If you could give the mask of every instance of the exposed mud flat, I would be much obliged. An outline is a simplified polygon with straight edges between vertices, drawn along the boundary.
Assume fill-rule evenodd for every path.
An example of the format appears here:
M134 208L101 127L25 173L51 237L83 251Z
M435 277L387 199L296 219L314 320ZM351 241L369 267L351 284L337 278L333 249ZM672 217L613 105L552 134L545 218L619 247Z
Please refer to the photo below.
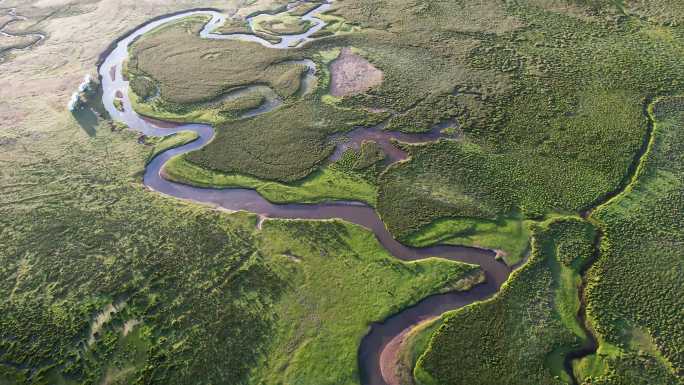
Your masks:
M431 317L414 326L408 327L390 341L385 347L380 356L380 369L382 377L388 385L415 385L412 383L405 383L403 379L407 377L412 378L412 368L406 366L400 357L400 352L407 348L407 343L412 332L437 320L440 317Z
M330 91L331 95L338 97L356 95L369 90L382 84L384 76L382 71L373 66L372 64L362 57L352 52L351 48L342 48L339 57L330 64L331 78Z

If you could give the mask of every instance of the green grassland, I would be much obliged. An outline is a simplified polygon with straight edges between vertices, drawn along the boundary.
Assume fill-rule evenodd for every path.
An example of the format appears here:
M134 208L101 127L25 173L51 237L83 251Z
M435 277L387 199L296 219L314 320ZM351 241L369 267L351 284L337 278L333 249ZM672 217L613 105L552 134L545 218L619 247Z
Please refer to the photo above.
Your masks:
M134 384L232 383L278 383L276 374L286 362L291 368L287 378L319 384L356 383L356 348L370 322L377 321L424 296L458 286L459 280L476 272L478 267L436 260L405 264L389 256L365 229L337 222L301 222L267 221L258 232L255 217L244 213L230 215L146 192L140 183L144 163L154 148L136 144L135 135L101 124L91 136L79 132L75 122L69 122L69 135L55 135L41 152L28 156L16 151L12 163L3 162L0 209L0 381L4 384ZM158 146L167 146L188 138L181 135L159 141ZM302 334L291 325L318 325ZM351 315L346 320L337 317L344 312Z
M264 369L253 377L252 383L290 383L319 385L358 384L357 349L369 325L369 320L382 320L424 296L458 286L461 279L478 271L476 267L437 259L414 263L402 263L390 256L379 244L372 234L358 227L336 221L317 223L302 221L266 221L259 242L264 253L287 263L282 266L281 274L285 277L291 289L276 306L278 317L277 338L263 360Z
M315 172L304 179L288 184L263 180L249 176L211 171L200 167L180 156L171 160L164 168L165 177L170 180L182 183L204 187L233 188L249 188L257 190L264 198L274 203L314 203L335 200L351 200L364 202L372 206L376 203L377 188L366 180L360 175L347 172L335 166L329 166Z
M154 137L152 138L146 138L145 144L154 146L148 158L148 162L152 160L157 155L166 151L189 143L199 138L197 133L190 131L184 131L161 138Z
M532 227L532 253L529 260L502 288L494 299L474 304L442 316L443 320L417 364L415 371L417 381L423 385L442 384L562 384L569 380L563 371L561 350L579 346L586 336L574 317L579 309L578 286L580 282L579 269L593 254L594 231L592 226L578 218L563 216Z
M212 124L228 120L239 118L242 114L262 105L266 100L265 90L262 88L254 88L236 97L219 97L211 101L196 103L189 105L172 104L159 97L145 99L136 93L131 96L131 104L135 111L144 116L164 120L178 122L207 123Z
M435 244L464 245L500 250L501 256L509 266L517 264L524 257L529 245L529 221L523 221L517 218L505 219L498 221L493 221L465 218L447 218L441 220L437 220L402 240L405 244L417 247L423 247Z
M178 156L167 163L164 168L165 178L181 183L203 187L226 188L248 188L257 190L264 198L274 203L314 203L337 200L356 201L363 202L374 207L377 202L377 178L382 168L381 161L386 157L376 142L364 142L359 150L348 149L339 160L328 165L300 180L289 183L274 182L234 173L227 173L203 168L187 160L186 156Z
M684 367L684 354L681 343L684 339L682 320L684 282L681 275L684 265L681 245L684 240L684 227L682 220L684 181L684 159L682 155L684 147L684 100L680 97L670 97L655 101L650 112L655 122L653 141L634 182L626 192L599 209L593 216L605 229L605 238L601 252L601 257L589 273L588 300L588 314L604 348L599 349L599 355L591 357L580 365L580 376L593 384L636 383L681 384Z

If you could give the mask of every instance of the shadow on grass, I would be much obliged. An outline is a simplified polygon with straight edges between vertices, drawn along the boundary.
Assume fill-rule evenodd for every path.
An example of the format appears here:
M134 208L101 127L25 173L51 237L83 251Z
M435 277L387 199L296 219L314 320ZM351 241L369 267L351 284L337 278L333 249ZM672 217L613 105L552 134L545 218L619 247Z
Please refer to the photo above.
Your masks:
M91 108L86 106L87 107L80 108L74 111L72 111L72 115L76 121L82 129L88 136L92 137L96 137L96 129L99 123L100 119Z

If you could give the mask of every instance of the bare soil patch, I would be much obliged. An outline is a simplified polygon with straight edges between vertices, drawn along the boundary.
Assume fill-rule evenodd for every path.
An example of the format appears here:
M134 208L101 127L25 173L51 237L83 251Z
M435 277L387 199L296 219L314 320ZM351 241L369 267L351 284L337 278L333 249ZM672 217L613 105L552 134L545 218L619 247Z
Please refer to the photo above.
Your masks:
M381 84L383 80L383 72L375 67L365 59L358 55L354 54L350 48L344 48L336 60L332 62L330 66L331 74L331 80L330 93L336 97L355 95L366 91Z

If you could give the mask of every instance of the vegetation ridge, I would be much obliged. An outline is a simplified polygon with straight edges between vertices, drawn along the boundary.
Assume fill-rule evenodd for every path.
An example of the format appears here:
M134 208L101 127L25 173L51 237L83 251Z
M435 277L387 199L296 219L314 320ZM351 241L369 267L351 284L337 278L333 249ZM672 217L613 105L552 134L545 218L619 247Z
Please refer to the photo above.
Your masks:
M643 139L642 145L630 165L623 181L618 188L602 197L591 207L581 213L581 217L591 223L596 229L596 234L594 242L594 250L590 258L580 268L581 281L578 291L580 302L580 306L577 316L580 325L583 329L587 337L583 346L579 349L568 353L564 360L564 367L573 385L581 385L573 369L573 361L582 359L597 352L598 344L594 331L587 319L586 309L587 303L585 290L587 286L587 272L601 256L601 246L605 236L604 223L591 216L594 212L630 190L632 186L638 179L644 164L650 153L654 143L655 119L651 112L651 108L659 100L652 96L647 96L644 101L643 110L644 116L648 119L646 132Z

